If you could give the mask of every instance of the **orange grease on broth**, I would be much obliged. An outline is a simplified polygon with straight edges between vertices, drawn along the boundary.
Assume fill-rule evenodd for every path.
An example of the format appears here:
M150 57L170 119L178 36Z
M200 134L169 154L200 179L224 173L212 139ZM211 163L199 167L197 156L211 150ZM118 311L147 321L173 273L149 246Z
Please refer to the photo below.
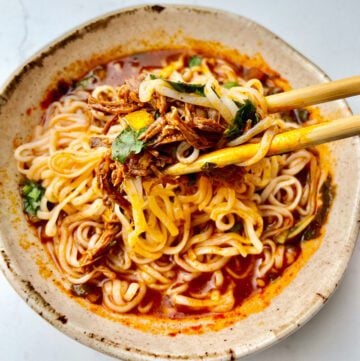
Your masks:
M301 249L295 262L282 271L281 276L271 282L263 289L253 294L249 293L243 298L238 306L228 313L184 315L180 320L161 317L156 314L139 315L134 313L124 314L117 314L106 309L102 305L93 304L82 298L74 296L59 280L52 279L58 287L70 297L90 311L110 320L147 332L158 334L166 334L173 337L180 333L185 334L198 334L210 331L217 331L229 326L253 313L259 313L270 304L272 299L278 295L296 276L299 271L308 261L319 247L321 243L324 227L322 227L321 236L316 239L301 243ZM188 53L195 53L224 59L234 64L238 64L239 73L255 68L266 74L273 82L277 86L285 90L291 89L289 83L267 65L260 54L250 57L232 49L224 48L221 44L213 42L205 42L188 39L188 47L174 48L170 49L162 47L159 51L148 51L143 54L133 54L128 57L106 62L106 77L102 83L114 85L134 75L132 65L139 69L163 66L163 60L183 52ZM46 108L51 103L67 92L71 85L69 81L61 81L57 83L61 87L50 89L41 104L42 108ZM317 147L320 155L321 165L331 173L330 160L330 153L326 145ZM46 267L55 267L50 261L48 265L43 264L39 265L40 273L44 278L48 278L52 273L50 268L46 271ZM114 72L114 66L118 62L124 71L120 79ZM311 112L311 118L316 119L322 118L317 108L313 108ZM89 70L99 64L97 60L87 62Z
M182 319L168 319L162 318L152 315L118 314L109 311L102 306L91 303L82 298L74 296L70 291L65 288L61 281L53 279L57 287L83 307L96 314L113 322L119 322L123 325L154 334L160 334L174 337L179 334L192 335L197 335L212 331L216 332L228 327L252 314L261 312L270 305L272 299L279 295L295 278L300 270L302 269L320 246L323 238L324 227L322 227L321 236L317 238L303 243L302 250L298 259L283 272L282 276L271 282L263 291L254 294L244 300L242 304L231 311L226 313L188 316ZM43 263L41 266L42 270L46 267ZM47 267L54 266L49 263ZM44 276L42 271L41 275Z

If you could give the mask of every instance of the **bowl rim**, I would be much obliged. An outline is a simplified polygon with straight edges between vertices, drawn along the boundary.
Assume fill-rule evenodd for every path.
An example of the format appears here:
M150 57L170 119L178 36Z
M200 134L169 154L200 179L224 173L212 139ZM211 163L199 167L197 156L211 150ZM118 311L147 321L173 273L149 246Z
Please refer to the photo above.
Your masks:
M266 27L245 16L215 7L186 4L154 4L144 3L139 5L122 7L99 15L72 27L61 35L47 42L13 70L0 87L0 115L3 107L16 89L18 83L28 70L44 59L75 38L104 22L109 22L113 18L141 10L148 10L158 13L168 8L172 10L198 10L206 14L219 14L226 17L231 17L244 20L267 32L274 40L283 45L302 62L306 63L309 68L316 71L318 75L322 75L324 82L331 81L330 77L319 67L282 38ZM76 327L70 323L59 324L53 311L44 306L45 301L41 295L35 292L29 295L27 284L23 281L19 275L11 271L10 260L7 255L2 237L0 237L0 269L10 285L23 300L41 317L65 335L95 350L117 358L140 360L150 359L157 360L167 360L171 359L182 360L190 360L185 356L167 357L163 355L156 355L139 349L127 350L118 348L116 352L99 341L76 331ZM224 350L223 354L211 355L203 357L199 356L198 359L217 360L232 360L262 351L285 339L305 324L320 311L325 303L315 303L301 319L300 324L293 324L286 328L274 338L268 337L263 341L260 347L255 345L251 346L243 353L235 356ZM351 249L338 271L338 279L333 281L333 287L329 293L328 299L332 296L342 280L344 276L354 251L360 231L360 223L355 220L348 234L351 245ZM355 196L358 201L353 213L353 218L358 219L360 215L360 186ZM351 115L351 109L345 99L339 101ZM356 137L356 149L360 151L360 137Z

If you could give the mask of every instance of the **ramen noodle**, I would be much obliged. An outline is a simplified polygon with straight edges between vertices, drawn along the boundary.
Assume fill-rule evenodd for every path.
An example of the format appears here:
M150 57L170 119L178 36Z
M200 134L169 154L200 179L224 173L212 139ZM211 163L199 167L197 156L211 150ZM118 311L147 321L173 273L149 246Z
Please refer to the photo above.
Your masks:
M284 81L257 57L255 66L235 64L228 60L188 51L155 51L124 58L94 69L79 81L73 83L66 94L48 104L41 124L36 127L30 141L19 146L14 152L19 171L24 177L21 186L25 210L31 222L38 227L40 236L54 263L63 276L65 285L73 294L117 313L155 314L173 318L190 314L228 312L253 293L263 289L297 259L301 251L301 243L318 235L328 204L329 175L321 166L317 148L304 149L277 156L265 157L275 134L317 122L307 109L271 114L267 112L265 96L284 90ZM202 154L221 148L240 145L247 143L260 143L259 151L251 158L238 164L218 169L215 164L207 163L199 173L173 177L164 174L166 167L178 162L190 165Z

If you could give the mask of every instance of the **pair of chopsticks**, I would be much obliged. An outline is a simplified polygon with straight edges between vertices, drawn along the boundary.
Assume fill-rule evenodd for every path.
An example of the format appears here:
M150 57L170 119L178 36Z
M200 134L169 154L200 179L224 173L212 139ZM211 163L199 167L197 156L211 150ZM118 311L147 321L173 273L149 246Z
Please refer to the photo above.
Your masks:
M314 125L307 126L279 134L274 137L267 156L275 155L345 138L360 134L360 116L356 115ZM268 112L272 113L304 107L338 99L349 97L360 94L360 76L352 77L316 85L272 95L266 97ZM185 164L177 163L169 167L165 170L165 174L172 175L179 175L188 174L201 171L203 166L207 163L214 163L217 167L221 167L242 162L254 156L258 150L260 146L259 144L247 144L243 145L221 149L200 156L197 160L190 164Z

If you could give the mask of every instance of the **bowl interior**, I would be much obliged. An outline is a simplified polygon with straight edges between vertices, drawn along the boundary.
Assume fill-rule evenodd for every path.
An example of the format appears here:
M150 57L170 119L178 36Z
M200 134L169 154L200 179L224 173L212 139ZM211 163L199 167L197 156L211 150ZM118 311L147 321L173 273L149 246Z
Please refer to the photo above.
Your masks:
M191 47L196 39L206 42L216 51L226 48L233 48L250 55L260 52L272 68L278 71L296 88L328 80L324 73L269 31L245 18L220 11L182 6L147 6L125 10L102 17L72 32L50 45L19 70L5 86L0 97L0 172L1 176L0 193L3 200L0 207L0 264L7 277L18 292L34 309L55 326L75 339L99 350L124 359L233 359L265 347L289 334L310 318L326 301L338 284L346 267L356 239L360 181L359 138L339 141L330 145L336 187L336 195L330 214L321 246L288 287L261 312L252 314L233 325L218 331L191 335L181 334L171 338L161 331L156 335L126 326L126 316L121 322L93 313L78 303L72 300L56 285L59 275L47 267L48 259L36 237L30 230L24 218L18 190L18 177L13 156L14 144L29 135L32 129L39 121L42 112L39 105L46 91L60 79L70 80L77 77L96 64L128 54L158 48ZM345 101L337 101L320 106L322 114L329 118L351 115Z

